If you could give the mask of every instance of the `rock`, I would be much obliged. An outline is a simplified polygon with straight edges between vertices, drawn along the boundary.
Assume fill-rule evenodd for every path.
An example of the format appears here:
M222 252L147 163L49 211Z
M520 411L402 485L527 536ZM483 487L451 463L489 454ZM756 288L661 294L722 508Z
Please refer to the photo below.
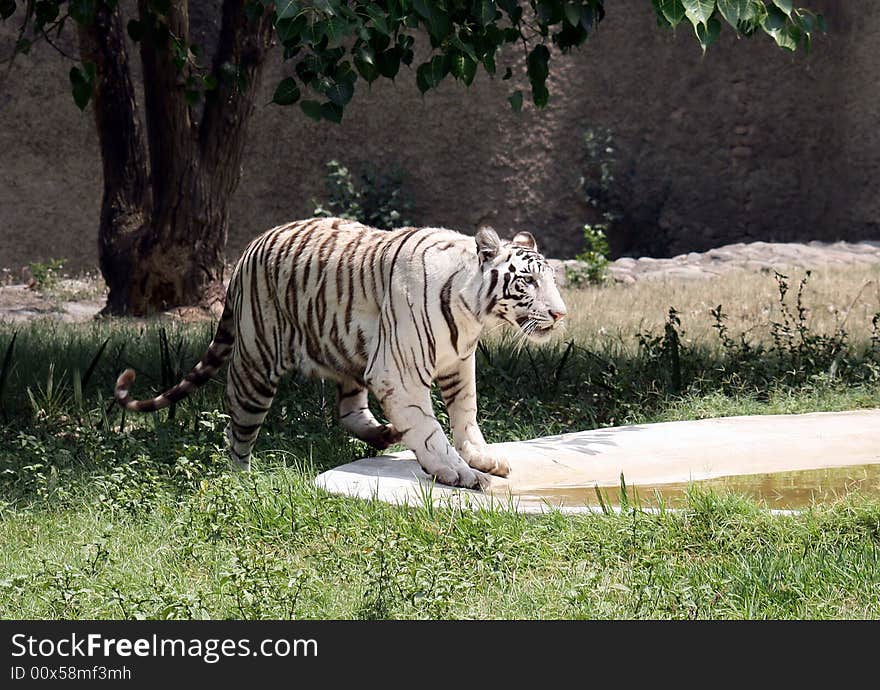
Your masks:
M629 284L640 280L679 279L685 280L710 278L737 269L766 273L816 269L827 266L864 265L880 264L880 242L794 243L760 242L737 243L711 249L705 252L691 252L670 258L640 257L622 257L609 264L609 273L616 282ZM575 268L581 264L575 261L554 261L560 284L565 284L564 266Z
M636 266L636 259L629 257L625 257L615 260L612 264L613 267L623 267L630 268Z

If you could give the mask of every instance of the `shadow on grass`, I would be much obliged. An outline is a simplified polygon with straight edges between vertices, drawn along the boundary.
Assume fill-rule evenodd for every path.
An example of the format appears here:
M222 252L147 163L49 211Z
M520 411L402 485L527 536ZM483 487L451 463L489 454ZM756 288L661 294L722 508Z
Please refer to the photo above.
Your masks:
M128 484L158 483L189 490L204 478L226 470L223 448L224 372L170 413L124 416L111 399L115 378L127 366L139 372L133 395L146 398L176 383L202 355L213 334L214 323L135 325L121 320L81 325L33 322L26 325L0 324L0 405L4 421L0 434L0 501L62 500L77 487L105 483L108 497L137 505L150 490L125 498ZM841 333L833 337L813 336L802 323L777 330L773 343L760 345L735 340L720 328L718 344L685 345L672 312L661 334L633 334L639 345L630 351L591 349L576 341L558 342L542 348L518 347L509 339L481 345L478 353L479 421L490 442L514 441L668 418L671 409L685 417L761 412L760 406L777 399L793 400L798 411L880 405L877 343L851 345ZM335 423L335 384L289 377L283 381L255 448L260 468L297 464L318 472L374 453L363 444L348 437ZM571 439L583 452L594 453L605 440L599 435ZM440 423L449 423L436 389L433 396Z

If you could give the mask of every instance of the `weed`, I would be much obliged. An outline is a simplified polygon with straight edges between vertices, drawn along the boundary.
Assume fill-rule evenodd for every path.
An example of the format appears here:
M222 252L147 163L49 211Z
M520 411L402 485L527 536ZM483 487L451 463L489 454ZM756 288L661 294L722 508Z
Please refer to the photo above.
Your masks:
M606 222L592 225L588 224L584 225L584 249L574 258L581 263L575 267L566 265L566 277L568 284L574 287L582 287L587 284L603 284L607 278L610 251L606 235L609 227Z
M52 259L45 262L34 262L28 264L28 269L34 281L34 287L38 290L45 290L54 288L57 284L60 278L60 272L65 263L64 259Z

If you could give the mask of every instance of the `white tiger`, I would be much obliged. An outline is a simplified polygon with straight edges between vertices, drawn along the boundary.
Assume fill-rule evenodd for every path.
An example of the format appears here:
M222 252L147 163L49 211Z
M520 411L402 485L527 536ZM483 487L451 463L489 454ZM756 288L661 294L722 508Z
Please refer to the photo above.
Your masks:
M339 423L354 436L381 450L400 440L414 452L422 468L444 484L474 488L486 487L488 473L507 476L509 464L488 447L476 421L475 351L480 336L491 323L505 322L534 341L545 341L567 313L551 268L538 252L533 235L522 231L507 243L486 227L473 238L447 229L414 227L385 232L348 220L319 218L295 222L269 230L250 243L232 272L222 319L204 357L177 386L150 400L136 401L128 396L136 374L130 368L119 376L115 392L118 403L130 411L155 411L181 399L206 382L231 357L227 380L227 409L231 420L226 430L230 455L241 466L248 469L251 451L282 376L292 370L338 382ZM454 446L450 444L433 411L429 389L436 380L450 417ZM368 407L368 390L374 394L391 424L379 424Z

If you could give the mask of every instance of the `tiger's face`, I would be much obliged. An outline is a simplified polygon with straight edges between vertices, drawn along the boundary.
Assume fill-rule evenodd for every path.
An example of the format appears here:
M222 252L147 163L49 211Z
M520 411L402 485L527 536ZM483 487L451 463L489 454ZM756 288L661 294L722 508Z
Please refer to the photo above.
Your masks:
M492 228L481 228L475 237L482 273L481 302L486 315L506 322L518 329L531 340L538 342L545 341L561 323L567 312L566 307L555 283L554 271L545 258L538 252L534 237L529 232L520 232L510 241L502 241Z

